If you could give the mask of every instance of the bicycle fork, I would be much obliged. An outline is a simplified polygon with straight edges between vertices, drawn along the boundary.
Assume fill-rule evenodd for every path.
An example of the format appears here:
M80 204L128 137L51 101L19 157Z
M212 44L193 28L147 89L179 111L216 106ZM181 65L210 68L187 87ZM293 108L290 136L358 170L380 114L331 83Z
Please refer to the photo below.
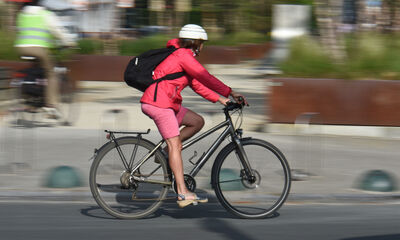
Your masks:
M250 183L254 183L256 180L255 174L254 174L249 161L246 153L243 147L241 140L241 131L239 128L237 131L237 134L232 135L232 140L234 143L236 147L236 148L235 152L243 167L244 173L246 177L246 178Z

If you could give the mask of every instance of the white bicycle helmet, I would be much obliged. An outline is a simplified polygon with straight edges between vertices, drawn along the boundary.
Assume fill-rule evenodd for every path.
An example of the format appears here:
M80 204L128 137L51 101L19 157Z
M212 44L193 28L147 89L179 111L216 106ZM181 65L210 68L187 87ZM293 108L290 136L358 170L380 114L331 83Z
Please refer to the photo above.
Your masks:
M208 40L208 37L206 32L201 26L194 24L187 24L182 27L179 33L179 38L194 39L204 40Z

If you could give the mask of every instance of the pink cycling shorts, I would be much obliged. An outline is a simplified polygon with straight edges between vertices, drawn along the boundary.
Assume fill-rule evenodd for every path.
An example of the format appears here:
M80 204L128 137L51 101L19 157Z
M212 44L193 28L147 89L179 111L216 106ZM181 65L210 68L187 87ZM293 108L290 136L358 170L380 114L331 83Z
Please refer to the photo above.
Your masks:
M186 107L181 106L179 112L175 113L173 109L169 108L160 108L146 103L142 103L141 108L143 113L153 119L160 133L164 139L173 138L171 137L179 136L180 132L179 127L180 127L184 117L188 110Z

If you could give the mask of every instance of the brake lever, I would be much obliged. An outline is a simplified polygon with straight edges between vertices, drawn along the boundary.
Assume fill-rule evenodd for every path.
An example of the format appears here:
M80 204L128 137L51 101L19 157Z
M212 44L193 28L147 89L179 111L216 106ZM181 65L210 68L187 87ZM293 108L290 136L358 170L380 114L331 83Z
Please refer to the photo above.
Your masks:
M247 104L249 103L245 104L245 101L243 97L241 95L240 97L239 95L238 100L242 106L242 107L245 106L249 106L249 104Z

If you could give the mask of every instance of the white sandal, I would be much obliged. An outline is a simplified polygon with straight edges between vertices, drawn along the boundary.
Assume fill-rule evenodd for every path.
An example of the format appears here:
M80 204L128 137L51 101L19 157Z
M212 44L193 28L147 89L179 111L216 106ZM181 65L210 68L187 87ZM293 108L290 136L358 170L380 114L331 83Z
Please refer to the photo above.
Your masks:
M177 204L182 208L187 206L191 204L196 205L199 203L204 203L208 202L208 198L204 197L203 198L198 196L194 193L191 193L194 195L194 199L186 199L186 196L183 194L178 194L178 197L182 199L181 200L177 200Z

